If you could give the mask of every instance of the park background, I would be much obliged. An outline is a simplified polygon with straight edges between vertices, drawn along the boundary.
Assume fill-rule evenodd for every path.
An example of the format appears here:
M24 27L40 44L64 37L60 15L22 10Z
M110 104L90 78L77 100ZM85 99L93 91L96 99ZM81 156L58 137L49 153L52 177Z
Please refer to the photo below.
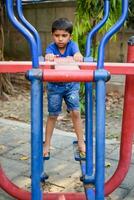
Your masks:
M74 22L76 10L76 0L51 0L47 1L44 1L40 3L30 4L24 4L23 9L25 18L38 30L42 43L43 54L45 54L45 49L47 45L51 42L51 25L53 21L57 18L62 17L66 17L70 19L70 20ZM5 54L8 59L15 60L30 60L30 53L27 41L24 38L10 23L8 20L4 23L5 39ZM134 26L132 21L131 26L127 26L121 29L117 34L116 40L110 40L106 46L105 55L105 62L126 62L127 58L127 43L130 36L134 35ZM111 91L117 91L123 94L124 88L124 76L112 76L111 81L107 85L107 89ZM12 81L18 84L26 84L25 77L20 74L16 76L12 75ZM101 39L102 35L97 36Z
M12 82L14 82L14 92L4 101L0 100L0 120L1 130L0 135L1 139L0 150L2 165L13 182L20 186L30 190L30 153L29 134L30 130L29 126L30 120L30 101L29 88L27 91L24 86L28 84L28 82L25 78L24 74L12 75ZM72 150L72 137L74 130L69 117L65 111L57 123L56 128L57 133L55 133L51 152L51 160L47 164L47 171L50 176L50 178L45 186L45 190L50 192L61 191L76 191L80 192L83 191L82 184L79 179L79 164L74 161ZM24 4L24 14L26 18L38 31L41 37L43 52L44 53L47 45L51 40L51 25L54 19L65 16L74 22L76 7L76 0L62 0L58 1L52 0L53 1L48 1L37 4ZM119 143L120 139L123 96L118 93L107 93L106 106L107 114L106 119L106 145L106 171L107 176L111 176L118 163L117 163L119 155ZM8 21L4 21L5 45L5 60L31 60L28 44L18 31L15 30ZM127 44L128 38L134 34L132 27L123 28L118 32L116 41L110 41L106 48L106 61L113 62L125 62L127 57ZM120 186L107 200L132 200L134 195L134 181L132 174L134 174L134 156L132 156L132 162L130 166L129 172L123 183ZM116 90L121 93L123 93L124 80L123 76L114 76L111 81L107 85L107 89ZM0 190L0 199L13 199ZM46 119L47 106L46 103L46 98L44 98L44 122ZM84 129L85 121L82 117L83 127ZM58 166L62 166L62 170L59 170ZM67 150L65 153L65 146ZM67 167L71 164L70 168ZM58 138L58 144L57 141L57 136Z

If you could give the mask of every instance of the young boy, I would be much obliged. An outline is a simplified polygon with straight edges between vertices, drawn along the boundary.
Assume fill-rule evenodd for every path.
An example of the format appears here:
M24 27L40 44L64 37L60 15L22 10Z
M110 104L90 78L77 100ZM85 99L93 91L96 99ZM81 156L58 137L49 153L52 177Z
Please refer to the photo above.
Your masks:
M44 154L44 156L48 156L48 155L50 151L50 147L51 139L57 118L60 113L61 113L62 102L63 98L65 102L68 110L70 111L70 113L76 134L78 142L78 147L81 154L85 153L85 145L83 137L82 125L81 120L79 108L79 87L80 89L79 83L71 82L67 83L49 82L47 85L48 108L49 115L47 119L45 135ZM51 43L46 49L45 61L53 61L56 56L61 57L63 57L72 56L74 60L79 62L83 60L83 56L82 56L76 43L71 40L71 36L73 29L73 27L72 22L65 18L60 18L56 20L55 20L52 25L52 35L53 43Z

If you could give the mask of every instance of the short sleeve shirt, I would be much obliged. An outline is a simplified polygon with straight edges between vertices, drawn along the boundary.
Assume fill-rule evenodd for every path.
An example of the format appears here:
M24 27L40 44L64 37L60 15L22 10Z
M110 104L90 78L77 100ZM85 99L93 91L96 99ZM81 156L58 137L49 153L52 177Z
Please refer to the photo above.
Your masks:
M49 44L47 48L46 49L46 54L50 54L51 53L57 56L61 57L74 56L75 53L79 52L79 48L77 44L73 41L70 40L67 45L66 48L65 52L63 53L65 54L61 54L59 50L57 45L54 43Z

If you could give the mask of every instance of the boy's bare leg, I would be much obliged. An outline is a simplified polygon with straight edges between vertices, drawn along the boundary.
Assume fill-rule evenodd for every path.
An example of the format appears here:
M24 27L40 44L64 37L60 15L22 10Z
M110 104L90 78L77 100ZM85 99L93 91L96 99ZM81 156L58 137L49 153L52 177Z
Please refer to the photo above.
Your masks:
M76 110L74 111L70 111L71 116L74 127L77 137L78 141L78 145L79 151L84 152L86 152L84 139L83 136L83 132L81 119L80 112Z
M57 116L48 116L46 124L45 137L44 151L43 155L44 153L44 156L48 156L48 154L50 150L51 139L55 125L57 118Z

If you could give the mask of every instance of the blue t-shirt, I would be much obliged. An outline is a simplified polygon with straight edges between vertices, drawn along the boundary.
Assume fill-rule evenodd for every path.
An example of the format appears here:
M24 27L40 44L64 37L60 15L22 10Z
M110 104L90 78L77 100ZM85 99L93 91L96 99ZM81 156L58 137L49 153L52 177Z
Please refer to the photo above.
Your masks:
M51 53L60 57L74 56L75 53L80 52L79 49L78 45L74 42L70 40L67 44L66 49L64 53L65 54L61 54L57 45L54 43L49 44L46 49L46 54L50 54Z

